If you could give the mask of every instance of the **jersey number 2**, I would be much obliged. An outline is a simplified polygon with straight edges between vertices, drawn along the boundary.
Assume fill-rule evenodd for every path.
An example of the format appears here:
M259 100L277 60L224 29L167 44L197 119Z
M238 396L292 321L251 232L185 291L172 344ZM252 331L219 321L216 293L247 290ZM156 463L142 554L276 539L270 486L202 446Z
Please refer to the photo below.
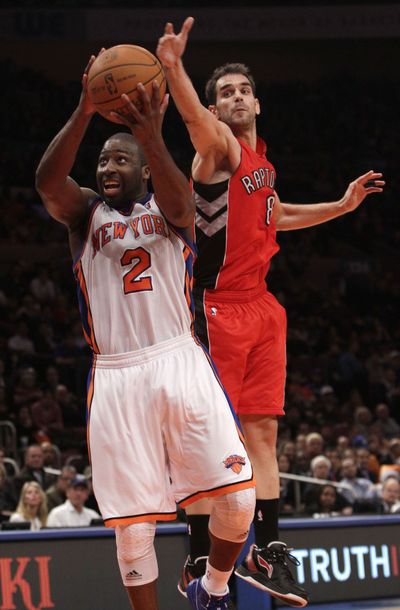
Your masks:
M138 278L143 272L150 268L151 264L151 258L149 252L141 247L138 248L126 250L121 258L121 265L126 266L132 264L134 261L132 269L123 276L124 288L124 293L127 294L137 292L153 290L152 283L152 278L148 276Z

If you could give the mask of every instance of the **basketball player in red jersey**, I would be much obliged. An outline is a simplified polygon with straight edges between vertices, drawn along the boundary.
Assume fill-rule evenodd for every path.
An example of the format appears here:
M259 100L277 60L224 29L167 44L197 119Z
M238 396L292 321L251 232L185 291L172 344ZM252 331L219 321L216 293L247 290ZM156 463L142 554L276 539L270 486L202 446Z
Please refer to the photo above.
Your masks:
M97 191L81 187L70 176L78 150L95 110L87 95L87 72L93 57L83 77L83 90L76 110L45 151L36 173L36 185L49 214L67 226L85 336L93 351L93 364L88 383L88 436L94 492L106 526L115 528L118 561L123 581L133 610L158 610L156 587L158 569L154 546L156 521L176 519L176 502L184 506L209 495L214 498L210 524L212 543L205 577L188 586L187 595L192 607L225 610L229 608L228 580L248 534L255 507L255 483L252 468L227 397L206 351L193 332L193 313L191 289L195 208L188 181L176 166L163 141L161 129L168 98L161 99L156 85L150 98L142 85L138 84L143 108L141 113L123 96L131 111L130 116L118 116L132 133L117 133L104 143L97 164ZM154 192L149 194L147 184L151 173Z
M257 495L254 525L256 542L236 574L292 606L307 606L308 593L296 583L288 567L291 557L285 544L279 540L278 524L279 476L276 456L277 416L283 415L286 356L286 318L284 309L267 289L265 281L271 258L277 251L276 231L304 228L325 222L356 209L369 194L383 191L382 174L370 171L352 182L341 199L335 202L304 205L282 203L274 189L275 169L267 159L265 142L257 136L256 121L260 106L255 94L255 83L246 65L227 64L216 69L206 85L208 110L201 103L183 66L182 58L194 19L189 16L178 35L174 33L173 25L168 23L158 45L157 54L165 68L170 92L187 127L196 152L192 167L192 174L196 205L196 231L198 254L195 270L196 328L198 335L208 348L242 425L248 451L256 473ZM208 505L204 502L187 510L190 538L190 553L178 587L183 594L188 583L202 571L207 551L206 513Z

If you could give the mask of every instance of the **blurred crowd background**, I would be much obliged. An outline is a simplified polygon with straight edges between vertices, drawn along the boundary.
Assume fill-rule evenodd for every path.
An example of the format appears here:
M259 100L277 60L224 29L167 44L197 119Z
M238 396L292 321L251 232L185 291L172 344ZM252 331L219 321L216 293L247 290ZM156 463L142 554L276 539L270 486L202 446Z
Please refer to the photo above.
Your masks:
M281 473L318 478L331 484L316 486L305 480L299 485L281 476L281 516L396 512L400 509L400 436L399 211L398 151L400 82L386 65L382 73L352 65L351 44L332 41L331 45L312 43L323 66L325 53L338 53L339 69L322 69L313 78L301 71L271 79L267 53L260 58L260 45L246 45L245 60L254 71L262 110L258 126L268 145L268 154L278 173L277 190L282 201L304 203L339 199L352 179L370 169L383 172L388 185L382 195L372 195L355 213L312 229L277 234L281 250L275 257L268 278L269 287L287 309L288 320L286 416L281 418L278 452ZM16 510L24 482L38 480L42 489L60 489L59 504L67 497L61 481L71 481L77 471L91 481L85 434L86 382L91 357L81 330L66 229L47 215L34 188L35 168L48 143L65 122L79 101L81 73L73 80L51 79L44 69L3 54L0 65L4 88L1 95L0 198L1 205L0 324L0 511L3 522ZM82 185L95 188L94 177L99 146L117 127L96 116L90 126L72 175ZM171 102L165 121L164 136L178 165L189 175L193 150L181 120ZM191 75L202 98L206 75L226 58L211 55ZM365 62L379 54L384 42L375 39L361 43L366 52ZM225 54L240 62L242 49L234 44ZM293 60L308 45L307 41L292 43ZM85 502L97 508L89 490ZM107 2L93 1L88 6L105 6ZM196 55L196 44L187 53ZM82 71L88 56L82 56Z

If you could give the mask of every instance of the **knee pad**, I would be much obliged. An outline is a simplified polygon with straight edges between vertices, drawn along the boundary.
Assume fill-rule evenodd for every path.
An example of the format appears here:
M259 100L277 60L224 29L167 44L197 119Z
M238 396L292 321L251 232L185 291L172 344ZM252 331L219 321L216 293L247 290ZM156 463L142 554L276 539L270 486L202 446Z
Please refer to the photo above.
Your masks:
M125 526L119 525L115 528L117 551L117 557L122 579L125 586L137 586L146 584L152 582L158 578L158 569L157 560L154 547L154 540L156 524L152 522L144 522Z
M215 537L232 542L244 542L247 538L254 515L255 503L255 488L250 488L215 497L210 517L209 526L210 531Z

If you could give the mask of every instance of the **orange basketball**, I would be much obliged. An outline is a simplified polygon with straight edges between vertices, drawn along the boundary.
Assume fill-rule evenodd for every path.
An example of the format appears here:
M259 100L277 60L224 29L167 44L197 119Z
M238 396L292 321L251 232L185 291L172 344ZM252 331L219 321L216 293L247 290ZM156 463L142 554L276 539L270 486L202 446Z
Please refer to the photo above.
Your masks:
M142 82L148 94L152 96L152 84L155 79L158 83L160 88L160 99L162 100L166 90L166 81L163 69L159 61L154 55L144 48L134 45L123 44L109 48L96 58L88 73L88 94L98 113L110 121L119 122L108 115L112 111L124 112L126 105L120 97L124 92L136 106L140 107L140 100L137 88L137 83Z

